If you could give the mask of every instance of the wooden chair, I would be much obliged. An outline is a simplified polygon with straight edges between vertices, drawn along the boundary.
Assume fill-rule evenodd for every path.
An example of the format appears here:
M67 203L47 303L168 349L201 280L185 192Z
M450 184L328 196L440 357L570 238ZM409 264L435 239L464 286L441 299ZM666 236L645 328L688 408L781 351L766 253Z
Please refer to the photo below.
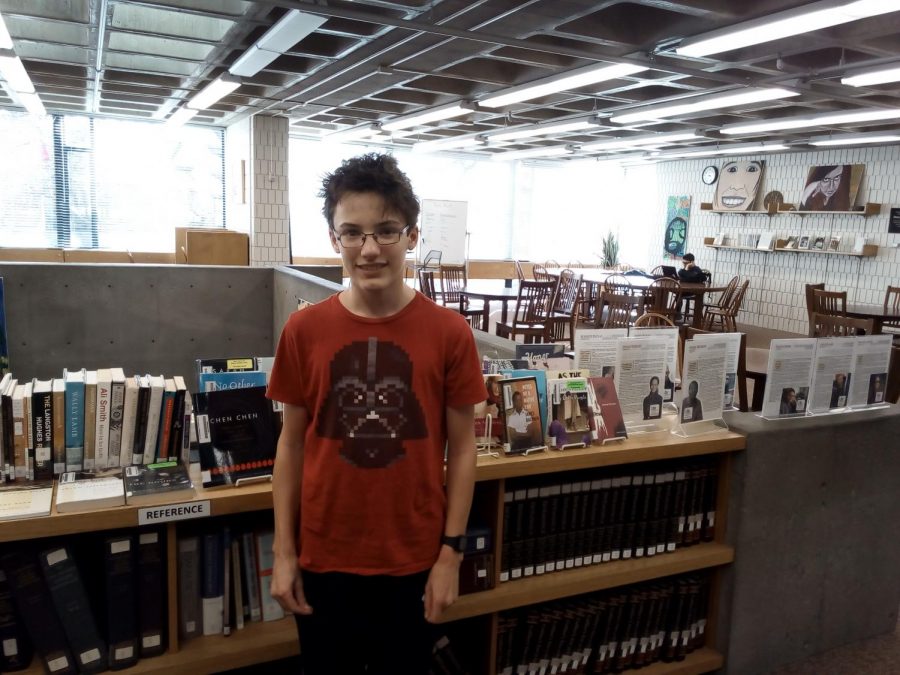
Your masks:
M544 342L550 342L550 332L549 311L557 283L553 281L534 281L524 280L519 283L519 288L515 311L511 321L505 322L498 322L496 326L496 334L500 336L515 340L517 336L522 335L525 343Z
M674 323L679 310L681 299L680 283L674 279L663 277L653 281L647 288L645 294L647 301L646 311L662 315L670 319Z
M626 328L630 326L632 322L632 316L635 310L636 302L635 296L631 294L621 294L605 291L601 292L600 305L606 304L606 317L601 328Z
M874 327L874 320L853 318L831 314L822 314L814 312L812 316L812 322L809 337L836 337L860 335L872 335Z
M635 290L629 279L625 275L619 274L610 274L603 282L603 292L606 292L623 295L633 295Z
M727 306L723 307L706 307L704 314L704 329L719 332L737 332L736 319L739 312L749 284L749 280L745 280L731 297Z
M722 308L728 306L734 294L737 290L740 283L740 280L738 276L734 276L728 283L723 291L715 301L706 302L706 307L715 307Z
M431 300L437 302L437 297L434 280L434 269L418 268L418 276L419 286L422 293Z
M515 260L514 263L517 277L520 282L525 280L525 275L524 270L519 260Z
M532 273L534 280L539 281L550 281L551 277L547 271L547 269L543 264L535 263L532 268Z
M810 332L812 329L812 315L814 311L813 306L814 302L813 295L814 290L825 290L825 283L809 284L805 284L805 295L808 318L808 324L810 327Z
M886 401L897 404L900 403L900 346L893 346L891 352L886 390Z
M829 291L822 289L814 289L812 292L812 312L816 314L825 314L842 316L846 316L847 296L847 291Z
M568 341L571 350L575 348L574 342L575 326L578 319L580 307L580 297L582 285L582 275L576 275L569 269L563 269L560 274L551 313L549 318L551 342Z
M695 295L689 292L681 295L683 307L683 314L682 319L683 323L688 324L693 322L695 304L694 303ZM712 276L712 271L700 269L703 276L702 283L706 284L707 286L711 284Z
M676 325L668 316L651 311L649 311L640 315L634 322L633 327L676 327Z
M460 291L467 285L467 274L465 265L456 265L442 264L440 268L441 300L445 306L460 306L461 298Z
M738 402L738 407L741 412L746 412L752 409L761 409L762 395L765 385L766 373L748 373L746 361L746 335L741 333L738 358L738 365L736 386ZM679 362L683 364L684 341L691 339L697 334L710 333L709 331L688 326L682 326L681 358ZM752 407L749 403L747 382L751 378L754 382L754 398L760 402L759 408Z
M888 286L884 300L884 307L885 311L892 310L896 312L900 312L900 286ZM900 332L900 319L895 320L887 320L883 322L883 328L885 333L891 333Z

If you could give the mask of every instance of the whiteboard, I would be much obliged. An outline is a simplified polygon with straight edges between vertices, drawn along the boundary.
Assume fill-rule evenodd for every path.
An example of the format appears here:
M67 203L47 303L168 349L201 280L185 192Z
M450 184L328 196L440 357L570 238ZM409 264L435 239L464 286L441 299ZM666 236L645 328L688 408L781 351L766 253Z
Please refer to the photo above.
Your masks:
M462 264L466 263L467 202L463 201L423 199L421 204L419 258L420 262L432 250L442 251L441 262L445 264Z

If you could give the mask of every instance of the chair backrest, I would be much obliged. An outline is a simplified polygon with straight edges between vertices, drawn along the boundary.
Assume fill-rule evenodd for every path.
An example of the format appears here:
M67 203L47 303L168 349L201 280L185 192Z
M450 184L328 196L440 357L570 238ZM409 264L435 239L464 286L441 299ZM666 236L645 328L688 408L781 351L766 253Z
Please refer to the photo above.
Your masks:
M422 262L422 266L426 267L430 267L439 268L441 263L442 251L438 250L429 250Z
M658 265L650 271L651 276L657 277L666 276L662 265Z
M825 283L811 284L805 284L805 294L809 325L812 326L812 315L814 311L813 304L814 306L813 291L818 289L823 291L825 288Z
M610 292L604 290L602 294L602 301L606 303L607 315L602 328L627 328L631 323L631 315L636 303L635 297L631 294L621 294Z
M516 306L515 322L519 324L541 324L546 322L553 295L557 285L557 281L532 281L526 280L520 282Z
M441 265L440 270L441 280L442 298L444 305L454 304L458 304L460 300L460 292L467 283L466 265Z
M553 312L559 314L571 315L577 312L582 283L582 275L575 275L573 271L569 269L563 269L560 273L555 297L553 303Z
M713 276L711 271L706 269L702 269L701 271L704 276L704 281L702 282L707 285L711 285Z
M607 292L622 295L630 295L634 293L634 289L629 279L625 275L619 274L611 274L603 281L603 290L605 294Z
M545 261L544 266L547 268L560 268L562 267L559 262L553 259L548 259L550 260Z
M517 277L520 282L525 280L525 274L521 264L519 260L515 260L514 263Z
M678 312L677 311L680 300L680 283L674 279L663 277L653 281L647 288L645 293L651 300L651 305L648 311L663 314Z
M546 267L543 265L538 263L534 263L532 267L532 273L534 280L539 281L550 281L551 279Z
M434 279L434 270L430 269L420 268L418 271L418 276L421 292L427 297L433 301L436 301L436 295Z
M736 318L738 314L750 283L750 279L746 279L739 287L733 295L727 308L727 312L730 317Z
M813 303L813 313L846 316L847 295L847 291L829 291L822 289L815 289L812 291Z
M737 290L740 283L740 280L738 276L734 276L727 284L718 301L718 306L723 308L729 306L734 295Z
M811 324L810 337L836 337L860 335L871 335L874 328L874 320L854 318L831 314L822 314L814 312Z
M665 315L653 312L646 312L638 317L633 324L636 327L676 327L675 323Z
M885 310L891 309L895 311L900 311L900 286L888 286L887 289L884 300L884 306Z
M886 401L896 404L900 402L900 346L893 346L891 352L886 390Z

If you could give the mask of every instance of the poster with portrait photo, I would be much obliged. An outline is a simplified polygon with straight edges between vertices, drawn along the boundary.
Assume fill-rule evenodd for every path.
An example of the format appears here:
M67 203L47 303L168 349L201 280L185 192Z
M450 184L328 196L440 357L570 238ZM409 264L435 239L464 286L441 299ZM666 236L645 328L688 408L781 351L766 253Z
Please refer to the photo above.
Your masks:
M720 338L709 338L704 340L690 340L685 343L684 362L684 371L680 401L678 407L678 420L682 425L705 420L718 419L722 417L729 347L727 340Z
M811 238L807 235L803 235L799 237L797 246L798 250L808 250L810 245Z
M853 376L851 380L848 405L852 407L863 407L871 405L880 405L884 403L884 393L886 386L891 352L892 334L879 334L853 337L854 349L852 370Z
M843 164L841 165L830 165L814 166L809 169L804 189L801 195L799 210L804 211L849 211L853 209L863 177L865 165L861 164Z
M727 410L735 408L735 393L742 341L746 339L743 333L698 333L691 338L695 341L714 340L723 341L726 345L726 358L725 381L723 395L723 408Z
M663 385L665 378L669 340L663 337L630 337L618 339L615 375L615 384L621 407L627 423L659 418L647 413L657 411L651 406L647 408L646 403L649 396L655 401L657 395L661 415Z
M852 374L852 365L854 350L854 340L843 337L818 338L815 356L809 406L809 412L822 413L837 410L847 406Z
M664 236L664 252L670 256L679 258L684 255L690 214L691 196L669 196L667 203L666 222Z
M503 431L504 435L504 450L506 454L523 454L533 450L545 448L543 430L541 424L540 405L537 382L534 377L501 380L501 386L503 399L504 417Z
M753 210L761 187L764 167L764 160L737 159L725 163L721 170L717 184L713 205L714 210L732 211L736 212Z
M770 342L769 356L762 412L763 417L774 418L806 414L809 393L813 372L813 364L817 342L816 338L799 338L797 339L775 339Z

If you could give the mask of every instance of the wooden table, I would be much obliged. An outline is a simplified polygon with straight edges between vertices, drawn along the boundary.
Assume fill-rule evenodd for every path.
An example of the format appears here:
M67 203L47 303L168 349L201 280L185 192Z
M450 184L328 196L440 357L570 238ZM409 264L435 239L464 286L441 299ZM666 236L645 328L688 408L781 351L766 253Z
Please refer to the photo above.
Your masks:
M481 300L483 304L483 326L488 330L491 302L501 302L501 322L506 322L508 315L508 302L517 300L518 294L518 286L515 282L512 287L505 287L503 280L471 280L460 291L460 310L464 308L467 300Z
M846 313L849 318L873 319L873 334L881 334L883 331L883 325L885 321L893 321L900 322L900 310L890 308L886 308L883 304L873 304L854 303L848 304Z

